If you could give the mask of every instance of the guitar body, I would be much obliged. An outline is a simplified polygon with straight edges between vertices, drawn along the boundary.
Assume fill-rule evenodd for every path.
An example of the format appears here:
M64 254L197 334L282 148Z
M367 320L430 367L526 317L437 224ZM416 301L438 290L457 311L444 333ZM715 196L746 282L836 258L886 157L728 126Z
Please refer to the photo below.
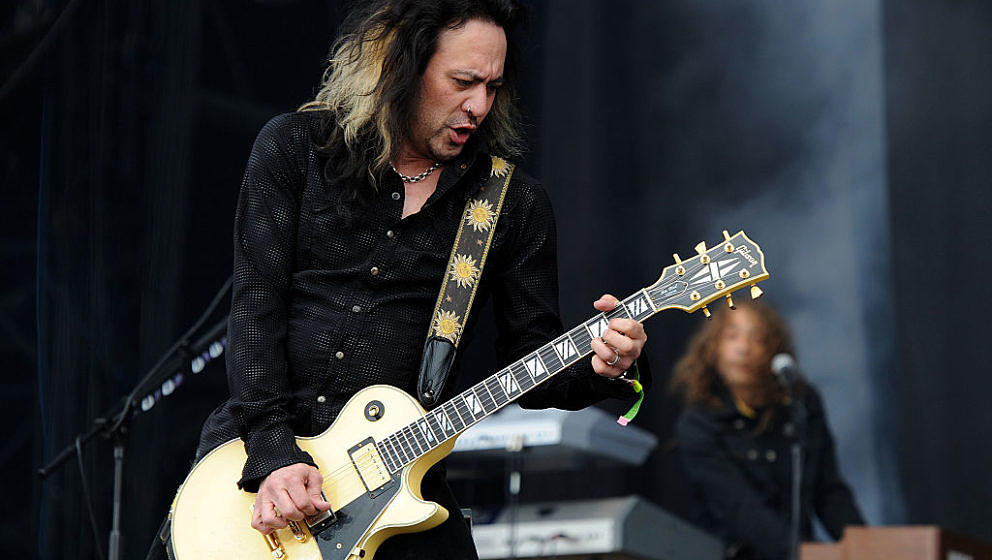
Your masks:
M297 439L297 445L313 457L323 477L323 491L335 514L335 519L313 524L313 535L308 523L299 522L295 532L289 528L274 532L275 539L265 537L251 527L250 518L255 495L238 489L237 484L247 457L241 440L233 440L218 447L196 464L180 488L171 514L172 548L177 560L241 559L246 560L342 560L362 557L369 560L384 540L395 534L422 531L435 527L447 519L448 511L436 503L423 500L419 486L427 470L450 452L456 438L451 439L394 473L383 467L371 445L423 416L425 412L418 402L404 391L390 386L375 385L356 393L346 404L333 424L319 436Z

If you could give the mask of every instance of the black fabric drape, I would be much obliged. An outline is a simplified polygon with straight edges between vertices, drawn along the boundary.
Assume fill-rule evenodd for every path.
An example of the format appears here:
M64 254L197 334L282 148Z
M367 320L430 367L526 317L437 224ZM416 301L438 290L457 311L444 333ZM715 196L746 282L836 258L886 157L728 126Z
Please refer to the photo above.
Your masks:
M896 311L897 375L893 380L891 434L897 444L900 485L906 501L908 522L940 525L992 541L992 486L988 472L992 457L992 413L986 399L992 390L992 377L985 352L992 299L987 296L986 280L992 271L992 257L986 249L992 244L992 75L986 70L992 65L992 5L974 0L949 5L933 0L885 2L886 49L885 68L889 151L888 166L892 218L894 298Z

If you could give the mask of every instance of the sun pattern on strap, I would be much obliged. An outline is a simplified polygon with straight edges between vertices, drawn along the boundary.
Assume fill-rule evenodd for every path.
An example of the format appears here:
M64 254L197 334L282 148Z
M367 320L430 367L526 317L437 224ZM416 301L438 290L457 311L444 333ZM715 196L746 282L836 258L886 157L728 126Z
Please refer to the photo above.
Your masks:
M492 162L491 168L491 172L492 176L504 177L508 173L510 169L510 164L505 160L499 157L495 156L491 156Z
M465 288L470 287L478 280L480 273L476 260L472 256L464 254L458 254L453 260L449 269L449 274L452 280L457 283L459 287Z
M489 231L495 222L496 216L494 212L492 203L487 200L481 199L477 199L470 202L466 212L466 223L471 226L476 232L483 231Z
M460 334L462 327L459 316L450 311L440 311L436 318L434 328L434 334L447 339L453 342Z

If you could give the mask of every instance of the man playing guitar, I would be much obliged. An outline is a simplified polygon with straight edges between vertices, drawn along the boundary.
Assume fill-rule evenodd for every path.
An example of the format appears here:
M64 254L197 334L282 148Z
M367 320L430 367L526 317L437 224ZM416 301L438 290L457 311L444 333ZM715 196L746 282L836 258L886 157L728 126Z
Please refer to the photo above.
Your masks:
M235 227L234 284L227 361L232 396L206 420L197 459L228 439L242 437L247 457L238 486L256 496L250 524L264 534L331 507L321 496L322 478L312 457L298 447L295 438L325 431L351 396L368 385L389 384L415 395L422 351L438 292L470 191L508 159L519 155L521 143L514 91L514 42L522 8L512 0L380 0L359 5L344 23L317 96L295 113L275 117L262 129L251 152L239 197ZM558 311L555 225L548 195L539 183L519 171L511 176L495 229L474 307L492 298L498 330L496 345L501 364L509 363L563 333ZM639 321L617 318L591 345L594 354L518 400L524 407L580 409L608 397L635 399L635 389L620 377L640 354L647 338ZM375 554L377 560L394 558L447 559L477 557L465 524L451 517L433 530L389 538ZM423 497L458 512L439 463L422 480ZM599 311L613 310L618 299L605 294L592 305ZM472 320L458 328L470 331Z

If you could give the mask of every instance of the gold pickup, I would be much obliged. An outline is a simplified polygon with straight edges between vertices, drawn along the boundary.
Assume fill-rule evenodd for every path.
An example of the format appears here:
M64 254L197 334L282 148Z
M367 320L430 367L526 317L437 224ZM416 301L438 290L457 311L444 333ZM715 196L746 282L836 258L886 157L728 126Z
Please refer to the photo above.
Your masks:
M390 475L373 441L369 439L349 450L349 454L355 468L367 490L373 492L381 488L391 481Z

